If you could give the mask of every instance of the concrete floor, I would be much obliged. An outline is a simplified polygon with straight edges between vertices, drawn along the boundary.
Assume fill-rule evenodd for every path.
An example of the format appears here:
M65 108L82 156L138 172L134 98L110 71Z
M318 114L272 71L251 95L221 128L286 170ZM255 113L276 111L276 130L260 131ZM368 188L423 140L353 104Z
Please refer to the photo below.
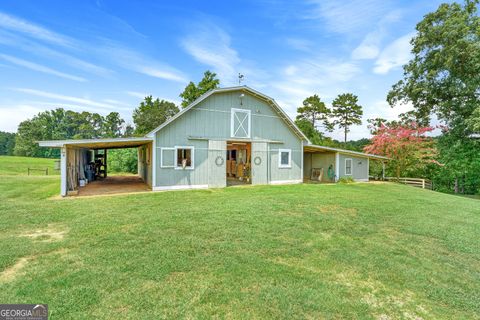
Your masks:
M232 186L245 185L249 185L252 183L245 180L240 180L233 177L227 177L227 186Z
M89 183L84 187L80 187L79 191L77 196L86 196L103 195L112 194L129 193L138 192L151 191L151 189L139 176L133 175L131 176L108 176L106 179L98 180Z

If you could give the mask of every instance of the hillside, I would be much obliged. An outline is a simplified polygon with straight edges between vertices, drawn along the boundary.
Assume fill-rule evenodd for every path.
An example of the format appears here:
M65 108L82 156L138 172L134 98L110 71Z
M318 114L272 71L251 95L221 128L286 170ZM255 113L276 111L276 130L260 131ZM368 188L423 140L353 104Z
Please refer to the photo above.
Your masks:
M311 185L267 186L139 194L135 195L70 199L51 199L58 194L59 177L5 175L5 156L0 159L0 301L20 303L48 303L52 318L212 318L369 318L392 319L404 318L443 319L480 318L480 237L480 201L392 184Z

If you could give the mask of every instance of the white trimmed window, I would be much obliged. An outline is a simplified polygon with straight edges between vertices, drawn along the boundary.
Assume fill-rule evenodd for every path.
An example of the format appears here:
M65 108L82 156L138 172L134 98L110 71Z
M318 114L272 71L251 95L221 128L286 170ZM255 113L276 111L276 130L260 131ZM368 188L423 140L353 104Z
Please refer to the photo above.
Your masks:
M279 159L279 168L291 168L291 149L279 149L278 155Z
M190 169L190 170L194 169L194 147L190 146L176 146L175 149L175 169L181 170L184 169Z
M231 137L242 138L250 138L251 130L251 110L231 108Z
M160 156L160 160L161 168L174 168L175 162L175 148L161 148Z
M352 175L352 159L348 158L346 159L345 160L345 175Z

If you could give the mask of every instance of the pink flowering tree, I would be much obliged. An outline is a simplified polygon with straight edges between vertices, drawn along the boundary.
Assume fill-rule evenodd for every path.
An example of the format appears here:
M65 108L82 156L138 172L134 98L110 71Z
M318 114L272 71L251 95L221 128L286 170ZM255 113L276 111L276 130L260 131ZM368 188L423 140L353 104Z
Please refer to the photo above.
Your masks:
M422 127L415 122L403 123L393 123L381 123L373 130L375 134L371 140L371 144L367 145L363 150L367 153L389 157L391 159L390 164L394 170L397 178L408 173L417 172L425 169L428 165L432 164L441 165L435 159L437 155L437 151L435 147L435 142L432 138L427 136L427 133L431 132L435 129L430 126Z

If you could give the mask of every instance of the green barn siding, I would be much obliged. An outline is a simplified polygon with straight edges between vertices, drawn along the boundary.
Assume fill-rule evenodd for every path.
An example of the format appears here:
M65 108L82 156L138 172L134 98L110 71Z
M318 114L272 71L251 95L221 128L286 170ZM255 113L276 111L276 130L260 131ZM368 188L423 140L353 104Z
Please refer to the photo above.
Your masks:
M302 180L302 173L301 164L302 160L303 152L301 148L296 149L292 149L291 158L292 165L291 168L279 168L279 153L278 149L290 149L282 145L280 148L277 143L271 147L269 154L270 154L270 181L275 182L275 181L298 180Z
M339 154L339 177L351 177L355 180L368 180L369 172L369 162L368 158L351 156L352 155ZM352 159L352 175L345 175L345 159Z
M237 140L231 137L231 108L251 110L251 138L252 142L269 140L283 142L268 145L271 160L265 159L271 168L264 166L256 167L252 164L254 172L263 176L269 177L271 181L296 180L301 179L302 143L300 139L268 103L246 93L241 101L239 91L224 93L217 93L210 96L164 128L156 133L157 170L156 179L156 186L193 185L207 185L211 181L219 181L222 177L209 178L209 167L208 140ZM195 146L195 170L177 170L170 168L160 168L160 147ZM279 149L292 149L292 169L279 169L278 164L278 151L272 152ZM253 183L262 183L262 179L253 179ZM210 171L220 175L220 171L210 169ZM198 140L199 137L206 140ZM259 170L265 170L264 174Z

